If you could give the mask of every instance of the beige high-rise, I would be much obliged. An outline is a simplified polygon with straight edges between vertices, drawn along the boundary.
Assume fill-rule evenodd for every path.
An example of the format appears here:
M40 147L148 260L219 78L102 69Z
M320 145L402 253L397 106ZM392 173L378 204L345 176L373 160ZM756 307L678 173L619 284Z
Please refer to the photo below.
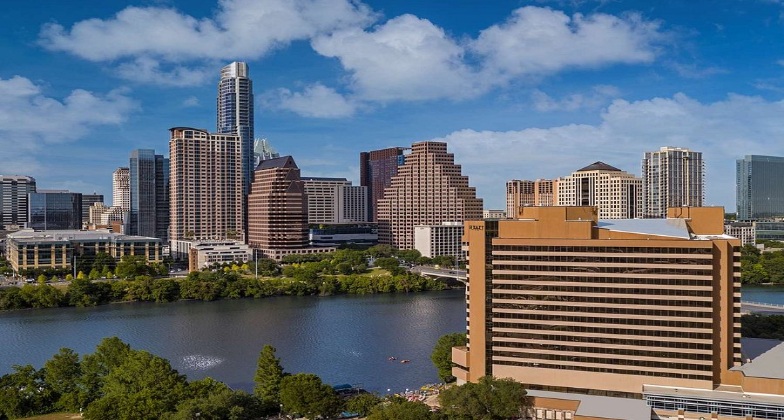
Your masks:
M598 208L598 219L621 219L642 217L642 179L602 162L596 162L592 164L558 180L557 206L594 206Z
M113 201L112 206L119 207L126 212L130 210L130 175L128 167L119 167L112 173L113 189Z
M198 129L185 127L170 128L170 240L193 239L244 239L243 183L242 160L242 146L239 136L231 134L217 134Z
M510 218L515 218L518 214L521 207L528 206L552 206L557 204L558 180L538 179L534 181L526 180L511 180L506 182L506 216Z
M444 222L460 222L468 220L482 220L482 199L477 198L475 188L469 186L468 177L461 174L461 166L454 163L454 155L447 152L447 144L442 142L421 142L412 144L412 152L406 156L404 165L400 166L389 187L384 190L384 198L378 201L379 242L401 249L414 249L414 225L438 225Z

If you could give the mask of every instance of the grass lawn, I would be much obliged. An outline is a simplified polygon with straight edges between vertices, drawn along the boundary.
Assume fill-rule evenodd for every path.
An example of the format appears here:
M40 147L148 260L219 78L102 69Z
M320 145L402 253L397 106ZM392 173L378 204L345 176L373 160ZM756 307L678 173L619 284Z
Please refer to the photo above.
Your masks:
M80 414L70 413L54 413L50 414L30 417L24 419L31 420L64 420L81 419Z

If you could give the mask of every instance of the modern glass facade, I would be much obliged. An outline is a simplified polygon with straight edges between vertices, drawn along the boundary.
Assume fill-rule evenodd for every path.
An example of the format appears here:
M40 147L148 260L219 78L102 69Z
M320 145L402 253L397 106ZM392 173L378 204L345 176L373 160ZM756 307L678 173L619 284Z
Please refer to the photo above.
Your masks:
M82 225L82 194L65 191L43 191L35 192L29 194L29 222L28 227L38 230L57 230L80 229Z
M164 240L168 240L169 201L168 197L169 179L169 160L160 155L156 155L153 149L139 149L131 152L129 166L130 196L130 217L128 223L128 234L150 237L156 237Z
M24 226L28 221L28 194L36 191L36 183L34 178L26 176L6 176L0 175L0 227L5 226Z
M234 62L221 69L221 76L218 86L217 113L217 133L239 135L242 145L242 168L244 184L243 193L248 194L254 168L254 102L252 81L248 76L249 72L247 64L243 62Z
M82 194L82 223L89 223L89 212L90 208L93 204L100 203L104 203L104 196L101 194L92 193L94 194Z
M736 187L737 219L742 220L754 220L784 216L784 185L781 181L784 176L784 157L748 155L736 162Z

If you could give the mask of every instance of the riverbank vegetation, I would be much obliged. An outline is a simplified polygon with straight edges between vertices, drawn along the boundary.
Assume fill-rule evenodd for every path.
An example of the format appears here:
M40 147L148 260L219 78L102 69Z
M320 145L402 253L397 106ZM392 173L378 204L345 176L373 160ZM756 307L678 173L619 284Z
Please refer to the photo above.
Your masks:
M784 250L780 251L762 252L753 245L745 245L741 250L741 279L743 284L765 284L769 283L780 284L784 284ZM766 246L777 248L784 248L784 244L777 242L767 242Z
M184 278L154 278L155 273L163 272L160 264L146 265L140 257L127 256L113 268L119 279L104 279L92 272L89 276L79 275L65 287L56 287L47 283L45 278L34 284L0 289L0 310L73 306L79 307L100 305L115 302L171 302L183 299L211 301L221 299L256 298L284 295L304 296L309 295L364 294L445 290L447 286L443 281L421 276L400 267L399 259L391 257L379 257L397 261L395 267L368 269L366 255L370 251L339 250L330 254L292 256L287 264L281 266L272 260L262 259L255 263L217 265L203 271L190 273Z
M190 381L171 366L169 361L145 351L134 349L116 337L103 339L92 354L81 356L64 347L38 370L30 365L14 367L14 372L0 377L0 419L14 419L57 412L83 412L83 418L89 420L105 419L138 420L156 419L181 420L200 418L215 420L250 420L285 414L310 418L335 419L345 410L365 417L369 420L454 420L473 419L490 420L518 417L529 404L523 385L508 379L481 378L478 383L451 387L439 394L440 412L435 412L423 402L409 401L398 395L379 396L362 391L338 392L314 374L285 372L273 347L265 346L258 357L254 393L238 391L210 378Z
M741 316L741 336L745 338L759 338L784 340L784 315L772 315L750 314Z

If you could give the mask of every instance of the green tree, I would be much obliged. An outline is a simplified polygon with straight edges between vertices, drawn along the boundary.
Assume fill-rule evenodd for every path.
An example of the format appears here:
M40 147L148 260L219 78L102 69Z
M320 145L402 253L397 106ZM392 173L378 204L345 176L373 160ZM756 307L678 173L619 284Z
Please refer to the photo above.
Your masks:
M385 257L390 257L393 252L391 246L384 244L380 244L369 248L367 251L368 255L374 258Z
M346 404L346 410L352 413L356 413L362 416L366 416L377 406L383 402L381 398L373 394L368 393L364 393L355 396L349 399Z
M742 283L747 284L761 284L770 282L770 277L765 269L761 263L754 263L746 266L742 268L741 275Z
M530 406L530 402L526 396L526 392L522 384L511 379L496 379L490 376L486 376L479 379L478 383L467 383L463 385L449 388L439 395L439 401L443 412L449 419L462 420L501 420L521 416L521 411Z
M411 250L397 250L397 256L404 261L410 263L414 263L422 256L419 250L414 249Z
M92 268L88 275L88 279L91 280L98 280L101 276L99 270L95 268Z
M77 275L77 279L73 280L68 286L66 296L69 305L81 307L86 306L93 306L99 303L98 299L95 293L95 289L92 282L82 276L80 279Z
M254 393L264 406L268 408L273 408L278 407L281 382L285 375L279 359L276 356L276 349L269 345L265 345L260 353L257 363L257 369L254 378L255 385L254 389Z
M102 394L103 385L106 377L111 371L121 364L132 350L129 345L125 343L117 337L109 337L102 340L98 345L95 352L84 356L81 365L82 374L78 381L78 385L84 394L85 405L99 398Z
M45 284L47 280L47 278L44 274L40 274L37 278L37 282L42 285L43 284Z
M69 273L65 276L65 280L68 282L72 281L74 277L73 276L73 275Z
M319 416L328 418L336 416L342 409L342 400L330 386L322 383L321 379L317 375L302 373L284 377L281 382L280 391L280 401L283 407L286 412L300 415L305 417L312 418Z
M178 300L180 292L178 283L173 279L166 278L162 279L157 279L152 282L151 293L155 302L170 302Z
M252 420L261 418L264 412L257 398L242 391L233 391L229 389L223 389L209 393L204 397L188 399L178 404L176 413L164 416L164 420L191 420L196 418L206 420Z
M83 271L79 271L77 275L77 279L81 280L86 278L86 277Z
M380 257L382 258L377 258L374 262L375 267L376 266L387 270L391 270L400 266L400 262L397 258L389 257Z
M453 382L455 379L452 375L452 369L455 365L452 361L451 356L453 347L465 346L467 342L467 337L466 333L453 333L441 336L438 340L431 354L431 360L438 370L439 377L446 382Z
M115 259L110 255L104 252L98 252L95 256L93 263L91 268L100 271L107 269L111 270L110 269L114 268L115 264Z
M0 377L0 418L4 416L11 418L27 417L38 414L43 414L53 411L56 395L45 382L43 370L36 370L32 365L16 365L12 367L14 372Z
M436 414L432 413L429 406L421 402L417 402L402 400L376 406L366 420L434 420L438 418Z
M129 279L144 275L155 275L155 270L150 266L148 264L146 257L139 255L125 255L117 265L114 273L120 278Z
M82 407L83 397L77 385L78 380L81 376L81 367L79 359L79 355L72 350L67 348L61 348L57 354L56 354L44 364L44 375L45 381L50 388L59 395L59 399L56 404L59 409L67 411L76 412Z

